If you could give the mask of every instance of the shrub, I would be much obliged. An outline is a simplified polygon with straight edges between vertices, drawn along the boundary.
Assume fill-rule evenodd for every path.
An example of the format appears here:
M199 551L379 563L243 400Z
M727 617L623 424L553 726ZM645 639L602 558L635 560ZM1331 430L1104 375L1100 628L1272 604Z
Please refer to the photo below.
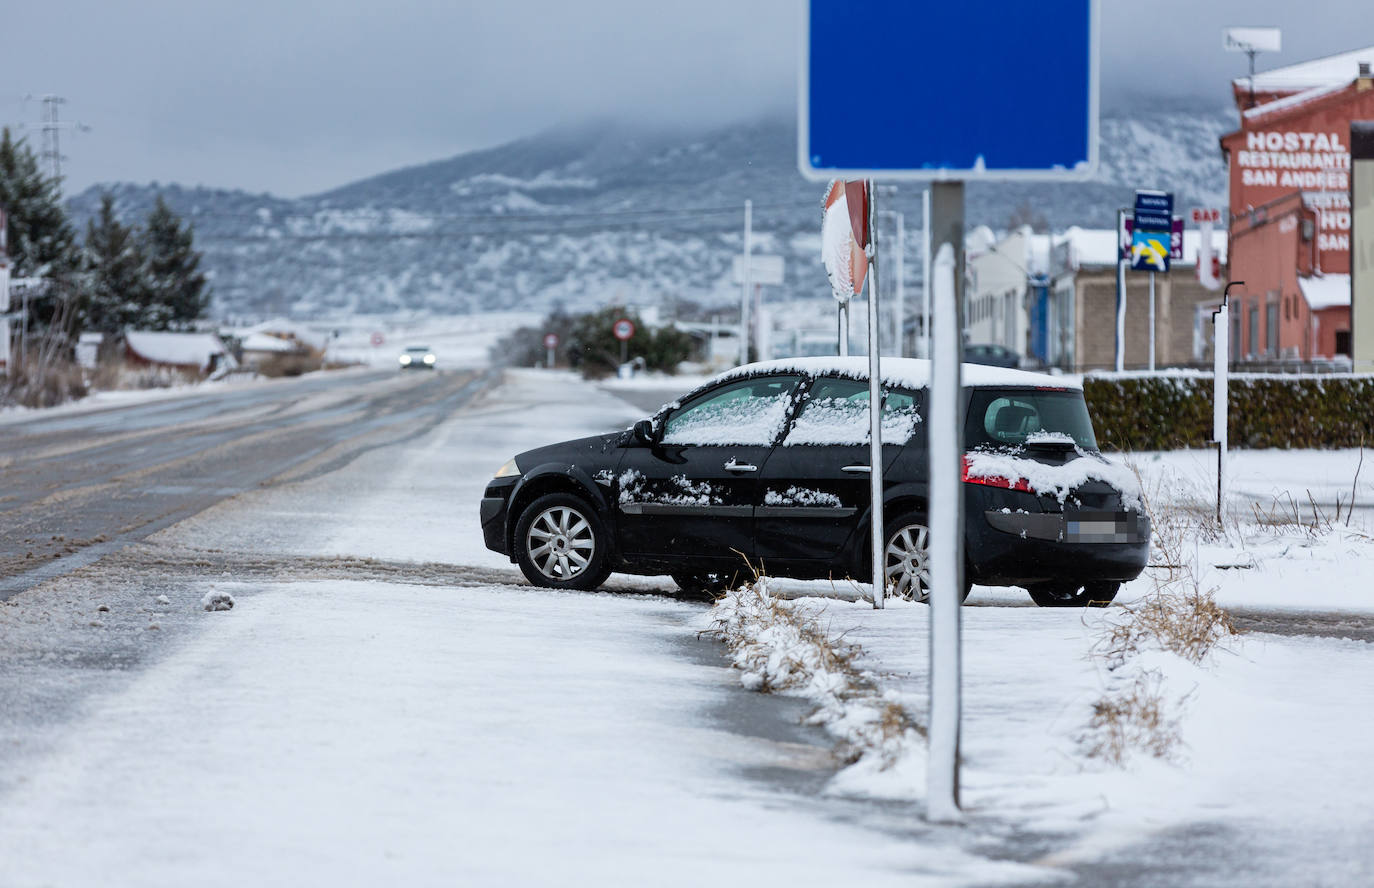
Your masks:
M1322 448L1355 447L1374 439L1374 376L1303 376L1246 374L1230 376L1227 437L1232 446L1255 448ZM1094 421L1100 446L1105 450L1133 451L1207 447L1212 438L1213 381L1210 373L1142 376L1126 375L1087 376L1083 390Z

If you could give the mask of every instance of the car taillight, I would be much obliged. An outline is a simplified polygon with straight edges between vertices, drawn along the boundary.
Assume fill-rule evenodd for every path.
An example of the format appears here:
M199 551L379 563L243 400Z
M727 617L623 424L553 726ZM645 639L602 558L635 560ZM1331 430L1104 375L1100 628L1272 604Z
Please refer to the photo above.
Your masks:
M1014 484L1009 478L993 475L974 474L970 467L970 459L966 454L962 459L962 469L961 476L963 482L1008 489L1025 492L1031 492L1031 488L1028 480L1020 477Z

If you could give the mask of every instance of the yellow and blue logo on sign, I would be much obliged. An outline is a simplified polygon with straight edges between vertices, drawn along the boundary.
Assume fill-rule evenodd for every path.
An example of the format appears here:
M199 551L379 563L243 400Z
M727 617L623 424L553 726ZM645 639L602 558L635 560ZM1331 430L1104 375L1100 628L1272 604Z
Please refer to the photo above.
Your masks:
M1167 272L1169 268L1170 246L1170 232L1132 231L1131 263L1132 270Z

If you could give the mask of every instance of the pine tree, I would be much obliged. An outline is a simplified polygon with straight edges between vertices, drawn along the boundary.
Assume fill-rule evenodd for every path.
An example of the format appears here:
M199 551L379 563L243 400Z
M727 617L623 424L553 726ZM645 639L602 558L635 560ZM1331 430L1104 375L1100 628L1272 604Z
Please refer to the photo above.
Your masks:
M85 241L86 292L84 325L87 330L114 333L128 327L139 329L166 329L168 311L154 304L144 276L145 260L134 230L120 222L115 213L113 195L107 192L102 195L98 217L89 221Z
M154 209L149 215L140 239L144 260L144 276L152 305L159 316L159 322L149 329L186 328L205 315L210 299L205 277L198 269L201 257L193 248L193 230L190 224L183 226L180 218L159 195Z
M0 131L0 207L4 207L8 220L8 250L11 276L44 278L49 282L46 292L30 302L30 330L44 332L55 318L65 334L73 332L76 312L66 310L76 293L75 273L80 262L75 233L62 206L59 182L41 173L37 159L24 140L13 140L7 127Z

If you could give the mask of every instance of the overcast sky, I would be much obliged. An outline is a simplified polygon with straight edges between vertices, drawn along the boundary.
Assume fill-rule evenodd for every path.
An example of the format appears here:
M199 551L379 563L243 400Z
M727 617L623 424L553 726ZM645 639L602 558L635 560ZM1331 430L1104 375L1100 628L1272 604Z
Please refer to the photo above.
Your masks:
M298 195L320 191L369 175L494 144L567 121L608 114L686 121L728 121L769 109L794 107L800 0L485 0L417 0L298 2L290 0L15 0L0 15L5 47L0 57L0 123L37 122L42 106L25 95L64 95L63 118L88 124L91 131L63 135L68 192L107 181L174 182ZM1227 25L1281 26L1284 52L1260 57L1260 70L1374 44L1374 4L1339 0L1154 0L1147 4L1103 0L1103 89L1109 103L1129 92L1201 95L1226 103L1228 78L1245 73L1245 56L1222 52L1220 30ZM1009 72L1009 88L1034 90L1033 72L1024 82ZM913 52L927 35L914 34Z

